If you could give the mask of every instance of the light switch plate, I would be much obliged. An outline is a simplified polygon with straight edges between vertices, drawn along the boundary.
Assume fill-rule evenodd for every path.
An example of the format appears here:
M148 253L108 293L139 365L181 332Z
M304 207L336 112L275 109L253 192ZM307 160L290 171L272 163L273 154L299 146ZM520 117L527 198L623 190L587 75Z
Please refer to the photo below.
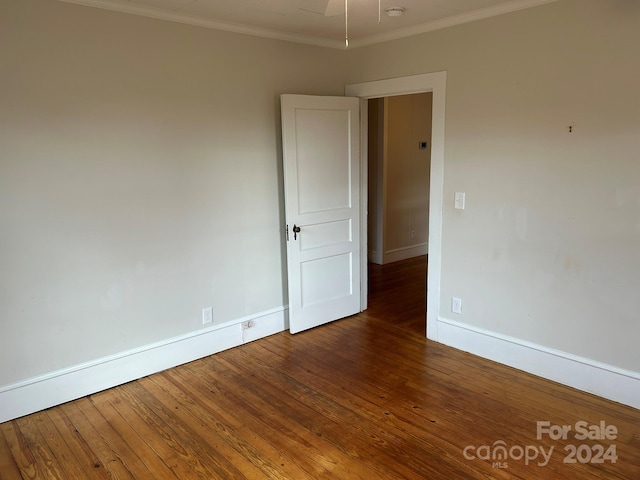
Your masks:
M465 207L465 193L463 192L455 192L454 203L454 205L455 209L459 209L463 210Z

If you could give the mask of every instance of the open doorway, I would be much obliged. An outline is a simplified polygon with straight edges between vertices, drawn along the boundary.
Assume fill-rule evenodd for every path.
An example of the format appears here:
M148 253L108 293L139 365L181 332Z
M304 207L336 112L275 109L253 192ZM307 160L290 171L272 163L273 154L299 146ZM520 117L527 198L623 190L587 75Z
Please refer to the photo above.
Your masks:
M430 91L408 95L374 98L368 100L367 164L368 178L368 306L370 312L391 323L421 335L426 334L426 291L428 239L429 235L429 202L433 95Z
M432 119L432 134L430 182L429 233L428 247L429 263L427 282L427 323L426 328L427 338L438 342L441 280L442 260L442 228L444 195L444 168L446 81L447 75L446 71L442 71L346 85L345 90L346 96L361 98L361 112L367 112L368 99L425 92L433 92ZM367 218L367 155L361 157L360 165L361 169L361 218ZM362 114L361 140L362 152L367 151L367 114ZM366 222L360 223L361 252L367 252L367 242ZM368 302L368 282L364 282L361 289L361 310L366 310ZM361 278L368 279L368 265L365 255L361 255Z

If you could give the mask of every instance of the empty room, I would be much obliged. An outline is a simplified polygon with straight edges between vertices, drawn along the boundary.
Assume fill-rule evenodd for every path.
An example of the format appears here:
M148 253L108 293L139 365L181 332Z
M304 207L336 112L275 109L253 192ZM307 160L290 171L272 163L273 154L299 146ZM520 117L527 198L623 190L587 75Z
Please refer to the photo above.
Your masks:
M640 127L640 2L631 0L0 0L0 478L452 479L523 478L640 479ZM405 115L386 126L400 101Z

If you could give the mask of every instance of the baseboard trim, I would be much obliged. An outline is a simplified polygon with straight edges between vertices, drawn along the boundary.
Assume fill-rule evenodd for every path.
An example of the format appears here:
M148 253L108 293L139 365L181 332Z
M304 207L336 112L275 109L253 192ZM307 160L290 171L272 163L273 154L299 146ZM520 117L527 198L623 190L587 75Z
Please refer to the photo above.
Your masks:
M479 328L453 320L438 317L438 341L453 347L583 391L636 408L640 409L640 373L623 369L600 362Z
M71 367L63 369L13 384L0 387L0 422L4 422L88 395L226 350L288 329L288 310L285 306L216 325L207 328ZM244 322L250 322L250 327L246 329L241 328Z
M393 263L399 261L424 255L427 255L428 251L428 243L423 243L421 244L385 251L383 257L383 264Z

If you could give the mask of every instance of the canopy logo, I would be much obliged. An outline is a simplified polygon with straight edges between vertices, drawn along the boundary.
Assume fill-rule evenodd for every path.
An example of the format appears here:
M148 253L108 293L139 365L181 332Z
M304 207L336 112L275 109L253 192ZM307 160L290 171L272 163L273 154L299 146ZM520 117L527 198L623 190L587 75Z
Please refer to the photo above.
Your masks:
M618 430L616 426L608 424L603 420L596 424L590 424L586 421L579 421L572 425L563 425L553 424L549 421L536 421L536 440L549 439L555 441L565 440L589 441L591 442L578 444L570 443L564 446L565 455L562 463L617 463L617 456L616 445L612 443L607 444L593 443L597 441L612 441L617 438ZM493 468L508 468L508 461L523 461L526 466L534 463L542 468L548 465L556 446L530 445L516 445L508 446L504 440L498 440L490 444L477 446L469 445L463 449L463 455L466 460L478 460L491 461Z
M523 459L526 465L535 460L541 455L541 459L537 465L544 467L549 463L554 448L552 445L546 453L544 447L531 445L524 446L516 445L507 448L507 444L502 440L497 440L491 445L484 445L477 447L472 445L464 447L463 452L465 459L470 460L478 459L483 460L491 460L494 468L507 468L508 464L505 460L514 460L519 461Z

